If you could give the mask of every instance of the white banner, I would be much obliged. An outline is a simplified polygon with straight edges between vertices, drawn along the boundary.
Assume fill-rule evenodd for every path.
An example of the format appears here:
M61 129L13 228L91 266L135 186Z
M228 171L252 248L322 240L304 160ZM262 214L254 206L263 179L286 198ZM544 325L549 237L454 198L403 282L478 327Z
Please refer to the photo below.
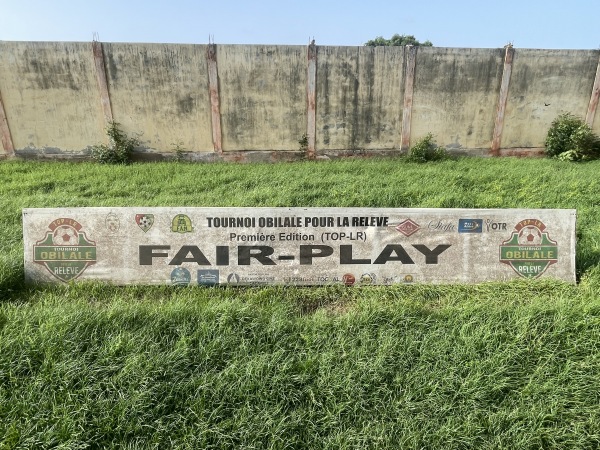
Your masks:
M474 283L522 278L531 279L542 277L575 282L575 210L475 209L293 208L123 207L119 208L87 208L23 209L23 225L26 280L30 282L68 282L74 280L101 280L117 284L236 285L278 284L283 285L389 285L401 283Z

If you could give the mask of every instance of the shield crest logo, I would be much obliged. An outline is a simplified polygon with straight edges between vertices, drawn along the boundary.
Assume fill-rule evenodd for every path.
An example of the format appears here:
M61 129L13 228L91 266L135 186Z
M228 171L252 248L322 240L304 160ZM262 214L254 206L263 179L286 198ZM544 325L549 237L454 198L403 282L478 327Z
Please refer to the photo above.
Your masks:
M154 222L154 215L152 214L136 214L135 219L136 224L146 233L153 226Z
M77 278L90 266L97 262L96 243L88 238L81 224L72 218L58 218L50 223L45 237L35 243L33 247L34 262L44 266L55 277L61 281L68 282Z

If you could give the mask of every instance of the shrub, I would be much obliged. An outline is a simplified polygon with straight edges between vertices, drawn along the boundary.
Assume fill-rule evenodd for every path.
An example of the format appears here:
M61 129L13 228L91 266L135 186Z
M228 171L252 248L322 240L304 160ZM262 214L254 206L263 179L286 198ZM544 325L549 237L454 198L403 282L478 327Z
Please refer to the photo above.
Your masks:
M298 142L300 145L299 150L303 152L306 152L308 148L308 137L306 133L304 133L300 139L299 138Z
M583 120L569 113L563 113L552 122L544 143L547 157L556 157L562 160L577 161L596 159L600 157L600 139Z
M421 138L415 145L410 148L407 158L412 161L424 163L424 162L441 160L449 158L449 154L444 148L437 145L432 134L428 133L425 137Z
M137 139L128 137L125 132L120 129L120 125L116 122L110 122L106 129L106 132L109 138L109 145L99 144L93 146L91 155L94 160L102 164L127 164L131 162L131 156L135 147L140 144Z
M177 162L181 162L185 161L185 152L186 150L184 146L183 147L183 142L179 141L179 142L171 144L173 152L175 153L175 161Z

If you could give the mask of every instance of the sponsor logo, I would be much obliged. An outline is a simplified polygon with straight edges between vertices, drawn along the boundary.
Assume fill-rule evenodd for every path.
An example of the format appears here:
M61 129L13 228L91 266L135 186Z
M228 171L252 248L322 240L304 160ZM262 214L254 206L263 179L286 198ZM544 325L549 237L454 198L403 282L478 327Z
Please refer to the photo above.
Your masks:
M456 227L453 223L447 222L445 222L437 220L438 221L432 221L428 223L428 227L427 227L430 231L434 231L451 232L455 231Z
M110 232L114 233L118 231L120 227L120 221L117 215L111 212L106 216L105 223L107 228Z
M494 231L507 231L507 224L502 222L495 222L490 219L486 219L485 223L486 225L486 230L487 232Z
M63 282L67 282L80 276L88 266L96 263L96 243L88 239L81 224L70 218L59 218L50 223L45 237L34 244L33 249L34 256L33 261L46 267L51 274Z
M511 266L514 271L519 275L525 278L536 278L542 275L550 265L557 263L558 259L558 248L557 243L550 238L547 231L545 231L546 227L542 222L536 219L526 219L521 221L516 225L509 238L500 245L500 262Z
M136 214L135 217L135 221L141 230L145 233L151 229L154 223L154 215L152 214Z
M410 219L407 219L402 222L395 227L395 229L404 235L408 237L417 232L420 228L420 226L416 223Z
M342 283L347 286L352 286L355 284L356 280L355 276L353 274L347 273L348 274L344 274L342 278Z
M360 283L364 285L370 285L375 283L376 279L376 275L372 273L366 273L362 275L360 279Z
M189 233L193 231L192 223L190 218L184 214L178 214L173 218L172 222L171 231L179 233Z
M202 269L204 270L198 270L197 274L198 278L198 285L213 286L219 284L219 270Z
M231 284L236 284L240 282L240 276L236 273L232 273L227 276L227 282Z
M459 219L458 228L458 233L481 233L483 229L483 219Z
M171 281L173 285L180 286L186 286L190 284L191 280L191 276L190 272L186 269L182 267L176 267L171 273Z

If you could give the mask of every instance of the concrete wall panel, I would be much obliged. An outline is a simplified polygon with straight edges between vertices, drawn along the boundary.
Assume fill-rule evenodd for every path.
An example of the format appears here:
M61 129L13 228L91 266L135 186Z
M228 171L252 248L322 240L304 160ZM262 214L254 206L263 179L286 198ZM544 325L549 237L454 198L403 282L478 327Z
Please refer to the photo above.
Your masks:
M434 136L437 144L454 150L485 149L490 148L494 126L494 121L502 72L504 51L500 49L469 49L426 47L420 47L417 54L411 132L411 146L431 131Z
M206 46L202 45L103 43L104 56L113 117L130 136L139 136L142 146L151 151L169 152L173 150L174 144L180 143L187 151L206 152L213 152L206 54Z
M317 64L317 150L398 149L400 146L404 81L403 76L403 63L404 47L318 47Z
M221 45L217 45L217 55L223 140L223 151L250 150L299 150L299 141L306 132L306 91L307 71L306 67L307 55L306 47L302 46Z
M219 107L211 111L206 45L102 43L104 62L112 116L130 136L137 136L141 142L140 152L171 153L178 142L198 160L228 159L243 160L247 157L233 152L258 151L275 159L299 156L300 140L307 131L307 69L307 46L216 45ZM91 43L0 42L0 92L16 156L54 156L85 154L91 145L107 141L104 116ZM404 101L407 49L398 47L321 47L316 47L316 116L315 147L317 154L351 154L356 151L393 153L401 148ZM489 154L498 106L505 50L420 47L417 51L411 114L410 144L431 132L439 145L468 154ZM600 54L599 50L515 50L500 143L501 155L541 147L550 124L562 111L586 117ZM225 156L213 150L213 117L219 120L222 146ZM600 135L600 114L597 110L592 126ZM3 140L9 134L4 126L0 128ZM8 153L1 147L0 156Z
M16 155L31 154L47 155L85 152L88 147L104 139L104 123L95 73L91 43L39 42L0 42L0 89Z
M562 50L516 49L505 117L504 131L501 144L502 148L511 147L543 147L550 124L560 113L569 112L584 119L588 108L598 62L598 51Z

